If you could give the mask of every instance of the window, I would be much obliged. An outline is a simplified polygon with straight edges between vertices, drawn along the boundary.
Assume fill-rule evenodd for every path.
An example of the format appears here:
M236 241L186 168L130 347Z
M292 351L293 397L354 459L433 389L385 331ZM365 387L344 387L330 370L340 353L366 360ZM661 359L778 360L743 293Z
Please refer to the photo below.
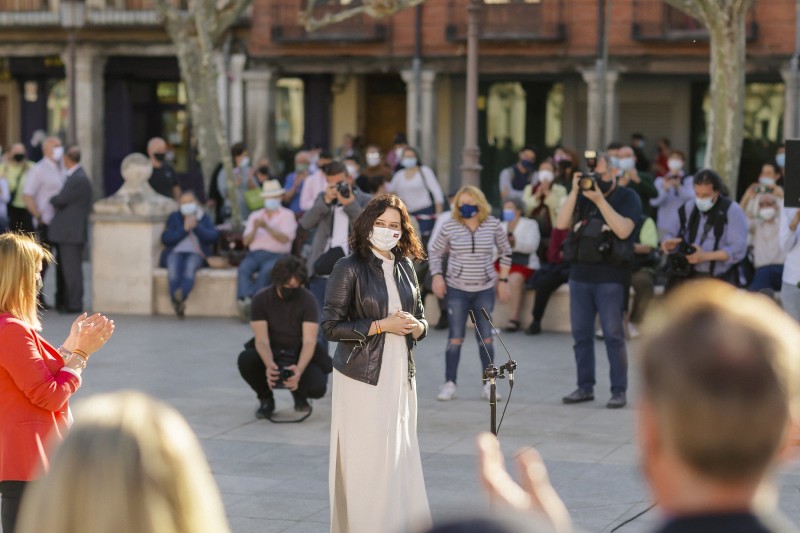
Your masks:
M276 137L278 149L297 149L303 146L304 140L304 82L298 78L282 78L277 81L276 112Z

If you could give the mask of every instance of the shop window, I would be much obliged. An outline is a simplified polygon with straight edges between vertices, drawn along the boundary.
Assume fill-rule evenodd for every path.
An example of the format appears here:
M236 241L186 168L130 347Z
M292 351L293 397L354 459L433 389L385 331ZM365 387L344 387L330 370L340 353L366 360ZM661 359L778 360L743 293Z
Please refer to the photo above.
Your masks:
M47 130L49 134L65 138L69 125L69 104L66 80L62 79L54 82L51 86L48 92L47 103L47 115L48 117Z
M288 150L292 151L301 148L304 142L304 82L298 78L282 78L277 81L276 110L276 137L279 150Z
M508 149L515 152L522 148L525 144L527 102L526 97L526 92L521 84L517 82L509 83L496 83L490 86L487 101L487 143L501 149Z
M563 132L562 129L562 116L564 105L564 87L563 83L555 83L548 95L546 111L546 122L545 139L547 147L554 147L561 144Z

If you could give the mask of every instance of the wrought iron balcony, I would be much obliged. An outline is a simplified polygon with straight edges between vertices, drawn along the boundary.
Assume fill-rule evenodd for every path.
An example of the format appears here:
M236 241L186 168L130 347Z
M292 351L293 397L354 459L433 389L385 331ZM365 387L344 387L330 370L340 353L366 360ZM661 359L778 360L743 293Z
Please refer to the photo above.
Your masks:
M340 42L361 43L386 41L387 36L386 25L375 19L363 13L359 13L346 19L312 31L307 31L301 20L301 16L306 6L305 0L276 0L272 3L271 18L271 37L273 42L289 43L294 42ZM315 19L320 20L327 16L334 16L343 12L357 9L363 6L362 0L325 0L315 4L310 15Z
M564 0L482 0L480 8L479 38L484 41L508 42L513 41L563 41L566 37L566 28L563 16ZM446 29L446 36L449 41L466 41L467 34L468 0L450 0L448 8L448 23Z
M676 42L690 40L699 40L706 41L710 38L708 32L702 23L662 0L633 0L633 16L632 35L633 39L639 41ZM746 25L746 40L751 41L758 39L758 27L754 14L754 9L750 9Z

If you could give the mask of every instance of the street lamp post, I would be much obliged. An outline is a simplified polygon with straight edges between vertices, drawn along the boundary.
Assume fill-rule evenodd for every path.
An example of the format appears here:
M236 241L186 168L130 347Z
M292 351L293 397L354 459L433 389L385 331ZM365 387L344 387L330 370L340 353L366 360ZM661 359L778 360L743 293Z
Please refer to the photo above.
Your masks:
M68 118L68 129L66 135L66 140L68 145L77 143L76 96L76 33L85 23L85 3L81 0L61 0L60 5L62 27L68 32L67 44L68 48L67 53L68 59L66 63L67 88L69 113Z
M468 10L467 57L466 102L465 137L461 169L462 173L462 185L472 185L480 187L480 150L478 144L477 124L478 62L478 42L480 5L483 0L470 0Z

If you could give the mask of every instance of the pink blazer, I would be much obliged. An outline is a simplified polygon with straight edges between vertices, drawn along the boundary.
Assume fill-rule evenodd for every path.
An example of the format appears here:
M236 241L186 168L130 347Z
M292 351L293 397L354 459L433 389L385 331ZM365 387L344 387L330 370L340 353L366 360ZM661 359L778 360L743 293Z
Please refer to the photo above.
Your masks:
M81 381L76 375L62 369L65 363L54 347L39 337L36 332L23 322L8 314L0 314L0 481L18 480L29 481L36 478L49 467L47 446L50 439L61 440L68 425L68 399L79 388Z

